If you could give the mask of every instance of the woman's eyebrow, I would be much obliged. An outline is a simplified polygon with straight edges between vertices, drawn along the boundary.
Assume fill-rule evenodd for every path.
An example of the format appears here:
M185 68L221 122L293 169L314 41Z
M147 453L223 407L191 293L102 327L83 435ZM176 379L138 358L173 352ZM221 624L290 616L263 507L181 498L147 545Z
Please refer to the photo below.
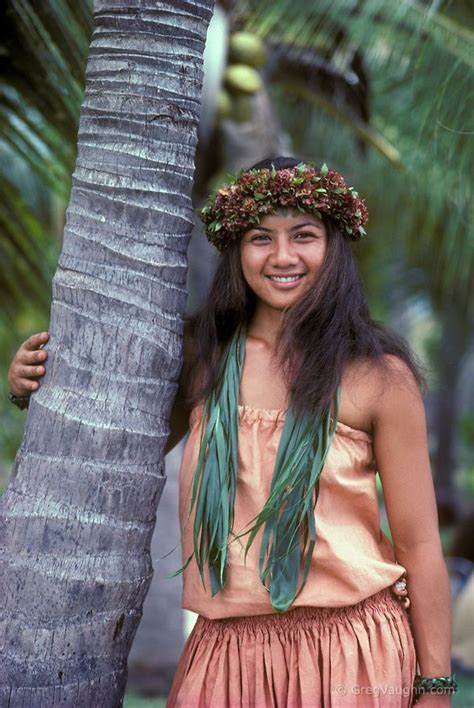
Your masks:
M306 226L310 226L317 227L318 225L317 223L313 222L305 222L296 225L290 228L290 231L293 231L302 228ZM274 230L259 225L255 225L249 230L260 230L270 233Z

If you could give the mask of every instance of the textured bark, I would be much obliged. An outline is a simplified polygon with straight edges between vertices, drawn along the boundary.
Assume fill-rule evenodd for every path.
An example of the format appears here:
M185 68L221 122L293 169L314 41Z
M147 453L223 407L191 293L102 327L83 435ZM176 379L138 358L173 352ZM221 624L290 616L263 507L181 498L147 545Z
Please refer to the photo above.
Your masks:
M182 314L185 306L186 249L192 224L191 195L205 36L212 9L212 1L95 0L95 28L88 61L86 92L79 125L78 154L62 252L53 285L48 372L38 393L33 396L12 479L0 502L0 594L4 608L1 617L0 704L11 706L120 706L126 679L126 662L152 575L150 548L156 509L163 486L163 451L168 432L168 419L181 362Z
M147 696L163 696L169 693L176 668L184 643L185 635L182 605L182 575L171 577L181 565L181 551L178 506L178 484L179 468L184 445L180 444L174 448L166 458L166 469L167 481L160 503L160 507L151 543L151 551L154 573L152 582L143 606L143 616L139 625L128 659L128 676L127 689Z

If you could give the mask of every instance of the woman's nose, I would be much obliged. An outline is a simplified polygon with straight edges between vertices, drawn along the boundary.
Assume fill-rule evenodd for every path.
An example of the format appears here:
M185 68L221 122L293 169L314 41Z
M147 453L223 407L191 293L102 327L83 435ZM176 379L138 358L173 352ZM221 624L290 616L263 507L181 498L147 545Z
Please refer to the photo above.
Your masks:
M270 259L272 265L285 266L294 264L298 262L298 256L291 241L287 239L279 239L275 240Z

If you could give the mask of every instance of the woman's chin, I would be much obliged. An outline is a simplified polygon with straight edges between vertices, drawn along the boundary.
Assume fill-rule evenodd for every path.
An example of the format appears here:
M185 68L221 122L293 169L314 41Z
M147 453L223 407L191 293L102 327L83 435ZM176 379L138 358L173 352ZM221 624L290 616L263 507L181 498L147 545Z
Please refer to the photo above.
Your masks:
M301 293L291 293L293 294L288 293L278 296L270 297L266 297L262 298L257 295L258 298L265 306L274 310L282 311L287 309L296 303L301 297Z

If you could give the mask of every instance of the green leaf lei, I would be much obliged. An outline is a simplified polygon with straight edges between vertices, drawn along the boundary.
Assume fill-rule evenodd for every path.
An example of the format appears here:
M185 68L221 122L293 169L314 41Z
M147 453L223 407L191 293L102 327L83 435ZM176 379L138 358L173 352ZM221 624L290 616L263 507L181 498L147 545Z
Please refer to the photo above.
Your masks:
M324 411L316 410L298 416L289 405L278 448L269 496L262 510L253 520L254 525L239 536L249 536L246 547L246 555L260 528L264 527L259 562L260 579L269 590L272 607L279 612L287 611L307 581L316 540L315 508L320 475L336 429L340 391L338 387L333 406L334 414L331 421L330 406ZM200 451L192 483L190 515L195 507L193 538L195 560L204 586L204 569L207 564L209 570L212 596L223 589L225 582L229 537L233 535L234 508L238 470L238 436L239 416L238 407L240 383L245 353L246 332L242 327L234 335L223 358L215 388L204 404Z

